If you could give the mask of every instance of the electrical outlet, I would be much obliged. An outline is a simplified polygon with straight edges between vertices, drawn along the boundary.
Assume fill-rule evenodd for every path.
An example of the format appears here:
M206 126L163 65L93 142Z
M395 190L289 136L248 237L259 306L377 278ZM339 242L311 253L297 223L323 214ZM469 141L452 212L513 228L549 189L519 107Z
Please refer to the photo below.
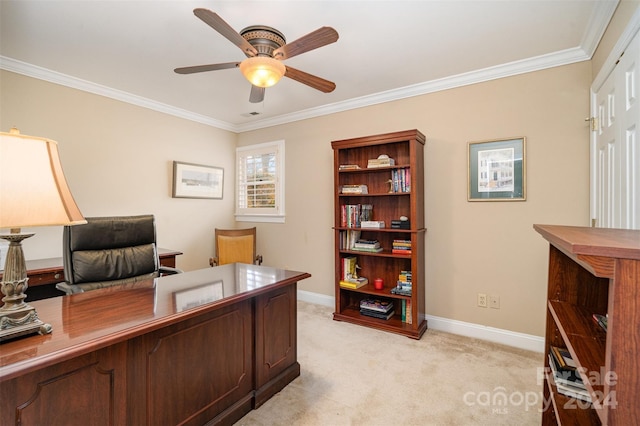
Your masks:
M477 298L477 306L482 307L487 307L487 295L483 293L478 293Z
M489 296L489 306L494 309L499 309L500 307L500 297L498 296Z

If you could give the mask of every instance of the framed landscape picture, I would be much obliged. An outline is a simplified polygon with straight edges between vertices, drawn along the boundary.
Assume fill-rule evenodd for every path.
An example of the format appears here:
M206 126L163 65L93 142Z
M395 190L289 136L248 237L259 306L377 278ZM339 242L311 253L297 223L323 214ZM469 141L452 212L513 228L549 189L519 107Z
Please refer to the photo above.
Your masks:
M224 169L217 167L173 161L173 183L172 198L198 198L223 199L223 185Z
M508 139L493 140L478 142L469 142L468 147L468 201L526 201L526 178L525 137Z

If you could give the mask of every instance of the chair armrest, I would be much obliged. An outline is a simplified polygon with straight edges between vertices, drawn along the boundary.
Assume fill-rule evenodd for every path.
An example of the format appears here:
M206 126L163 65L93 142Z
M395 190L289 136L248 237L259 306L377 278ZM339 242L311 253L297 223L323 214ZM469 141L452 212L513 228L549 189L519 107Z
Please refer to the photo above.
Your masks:
M84 291L82 288L76 285L73 285L67 282L58 282L55 287L59 290L63 292L68 295L73 294L79 293L83 293Z
M161 265L159 268L159 270L160 274L165 275L171 275L176 274L183 273L183 271L179 269L171 267Z

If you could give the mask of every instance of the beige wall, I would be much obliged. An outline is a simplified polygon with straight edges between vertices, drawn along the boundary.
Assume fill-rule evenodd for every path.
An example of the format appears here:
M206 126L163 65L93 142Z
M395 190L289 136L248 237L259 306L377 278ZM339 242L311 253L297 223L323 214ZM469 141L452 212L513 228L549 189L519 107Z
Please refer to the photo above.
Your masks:
M427 314L536 335L543 335L546 292L546 268L547 244L532 228L533 223L588 225L589 155L589 133L584 118L588 116L590 75L590 63L576 64L484 83L241 134L238 143L243 145L281 139L286 139L286 225L258 224L260 244L266 263L308 271L313 277L299 284L300 289L333 296L332 211L332 159L331 140L416 128L426 134L425 175L427 238L426 257L426 304ZM467 202L467 142L525 135L527 139L527 202ZM501 296L500 310L475 307L478 292Z
M6 132L14 125L24 134L50 138L58 142L61 159L70 188L79 207L85 216L123 215L152 213L156 216L158 242L161 247L177 249L186 253L178 259L178 267L189 270L208 266L208 258L213 254L213 230L215 226L233 226L233 167L235 155L236 134L114 100L8 72L2 71L0 75L0 130ZM172 165L173 160L225 167L224 200L176 199L171 197ZM23 243L26 259L54 257L61 256L61 227L31 229L36 235Z
M159 244L184 251L177 265L187 270L205 267L213 251L212 228L233 226L233 163L235 146L285 139L286 143L286 224L258 224L258 249L265 258L265 264L310 272L313 277L300 283L299 289L333 297L332 162L331 140L416 128L426 134L425 177L427 236L426 259L426 307L430 315L541 336L544 332L547 244L532 228L533 223L589 225L589 132L584 119L589 113L589 85L639 3L622 1L592 63L584 62L254 131L238 135L94 95L7 72L0 72L0 130L5 131L15 124L23 133L52 138L59 142L63 165L76 200L85 215L154 213L158 219ZM527 202L467 202L467 142L519 136L527 137ZM224 200L171 199L171 160L214 165L225 167ZM24 247L28 259L60 255L60 228L43 228ZM475 307L477 292L501 296L501 306L499 310ZM254 225L240 222L234 226Z

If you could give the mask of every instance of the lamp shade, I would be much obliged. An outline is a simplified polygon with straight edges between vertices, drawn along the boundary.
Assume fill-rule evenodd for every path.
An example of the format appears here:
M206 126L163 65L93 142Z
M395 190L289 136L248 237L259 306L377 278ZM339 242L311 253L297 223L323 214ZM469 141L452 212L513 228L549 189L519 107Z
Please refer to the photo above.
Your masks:
M13 128L10 133L0 133L0 228L16 228L38 226L71 225L86 223L72 196L64 176L58 152L57 142L48 139L22 135Z
M257 56L243 60L240 64L240 69L243 74L253 85L264 88L273 86L280 80L285 73L286 69L285 65L281 62L272 58L264 56Z

